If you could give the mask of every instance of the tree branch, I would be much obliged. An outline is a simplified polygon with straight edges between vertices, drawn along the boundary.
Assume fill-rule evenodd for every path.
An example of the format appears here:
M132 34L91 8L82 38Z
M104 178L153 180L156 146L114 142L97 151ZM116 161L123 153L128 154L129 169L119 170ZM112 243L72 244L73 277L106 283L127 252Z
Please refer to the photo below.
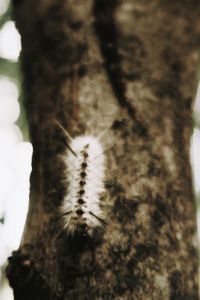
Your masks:
M198 299L198 261L194 242L196 226L189 159L192 96L194 92L195 71L199 50L200 22L199 18L200 8L198 1L133 1L129 0L113 1L71 1L39 0L36 6L33 0L19 0L15 2L15 16L18 28L22 36L22 46L23 70L25 75L26 107L34 151L30 206L24 238L19 250L10 260L8 276L15 293L15 299L90 299ZM55 119L74 137L84 133L99 135L105 128L109 128L103 139L104 144L113 144L113 149L106 153L107 165L105 183L107 191L104 195L108 225L105 232L97 232L93 239L69 238L59 225L59 208L67 192L66 176L70 176L61 157L66 151L63 133L55 124ZM28 273L24 271L28 255Z

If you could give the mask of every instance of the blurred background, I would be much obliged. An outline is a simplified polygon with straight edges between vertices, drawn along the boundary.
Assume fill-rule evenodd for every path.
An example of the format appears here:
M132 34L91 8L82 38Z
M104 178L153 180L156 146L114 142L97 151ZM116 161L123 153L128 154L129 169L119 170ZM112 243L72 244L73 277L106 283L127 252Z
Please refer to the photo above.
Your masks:
M12 290L9 286L5 276L5 270L8 256L10 256L11 252L19 247L20 241L22 236L28 208L29 190L29 179L31 168L32 147L28 140L26 119L24 117L23 104L23 96L21 92L21 84L22 80L19 65L19 57L21 49L21 43L20 36L11 17L11 13L10 0L0 0L0 299L5 300L13 300L13 295Z
M10 4L10 0L0 0L0 299L5 300L13 300L13 295L12 290L9 286L5 276L5 270L8 258L13 250L16 250L19 246L22 235L28 209L29 189L29 179L31 168L32 147L28 140L28 133L27 124L23 108L23 96L21 88L22 78L19 65L19 59L21 48L21 42L19 34L12 19L12 13ZM200 153L200 83L198 85L194 101L194 124L193 133L191 137L191 161L193 172L194 191L196 196L198 228L198 241L200 250ZM200 70L196 73L200 74Z

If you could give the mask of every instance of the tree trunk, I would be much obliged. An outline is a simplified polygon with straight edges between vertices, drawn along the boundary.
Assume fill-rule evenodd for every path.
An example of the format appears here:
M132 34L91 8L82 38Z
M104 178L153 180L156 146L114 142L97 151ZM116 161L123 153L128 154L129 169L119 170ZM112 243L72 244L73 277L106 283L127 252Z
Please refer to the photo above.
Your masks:
M26 95L25 103L34 151L31 184L30 207L24 237L19 250L13 254L7 271L10 283L14 290L15 300L32 299L36 300L81 299L124 299L155 300L198 299L198 263L196 247L196 234L195 205L192 191L189 153L191 126L191 108L195 85L195 74L200 42L200 2L193 0L172 1L94 0L47 0L13 0L16 23L22 37L22 62ZM65 138L62 131L56 124L55 119L74 137L81 134L93 134L97 137L104 129L108 128L102 139L106 149L113 145L112 149L105 152L107 162L105 181L106 191L104 195L107 226L105 231L98 231L92 238L70 237L62 229L62 220L59 215L59 209L67 192L65 177L68 176L62 156L66 152Z

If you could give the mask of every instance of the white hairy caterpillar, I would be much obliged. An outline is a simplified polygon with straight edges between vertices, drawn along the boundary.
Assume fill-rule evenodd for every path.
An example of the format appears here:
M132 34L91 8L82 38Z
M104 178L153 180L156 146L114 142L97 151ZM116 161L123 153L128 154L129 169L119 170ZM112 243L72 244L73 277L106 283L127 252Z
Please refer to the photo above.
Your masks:
M68 192L64 199L61 210L64 220L64 227L69 235L73 235L76 233L83 235L92 235L94 229L97 227L106 225L101 207L100 198L101 195L104 191L104 178L105 160L103 148L99 140L100 137L97 138L93 136L79 136L73 139L69 135L59 123L59 126L63 129L70 140L70 144L67 145L68 149L66 157L64 158L67 169L68 176Z

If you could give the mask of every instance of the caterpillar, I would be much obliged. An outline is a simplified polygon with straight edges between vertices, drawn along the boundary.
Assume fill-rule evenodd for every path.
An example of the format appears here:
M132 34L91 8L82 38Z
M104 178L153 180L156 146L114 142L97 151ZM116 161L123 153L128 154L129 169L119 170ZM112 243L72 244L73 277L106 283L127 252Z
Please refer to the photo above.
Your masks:
M64 199L61 209L62 214L64 218L64 227L69 235L79 234L82 235L92 235L95 228L107 225L106 221L104 219L103 213L101 208L100 197L104 190L104 180L105 160L103 148L98 138L91 136L79 136L73 139L69 135L65 130L66 134L70 140L70 144L66 144L68 148L66 157L64 158L67 170L68 180L68 191Z

